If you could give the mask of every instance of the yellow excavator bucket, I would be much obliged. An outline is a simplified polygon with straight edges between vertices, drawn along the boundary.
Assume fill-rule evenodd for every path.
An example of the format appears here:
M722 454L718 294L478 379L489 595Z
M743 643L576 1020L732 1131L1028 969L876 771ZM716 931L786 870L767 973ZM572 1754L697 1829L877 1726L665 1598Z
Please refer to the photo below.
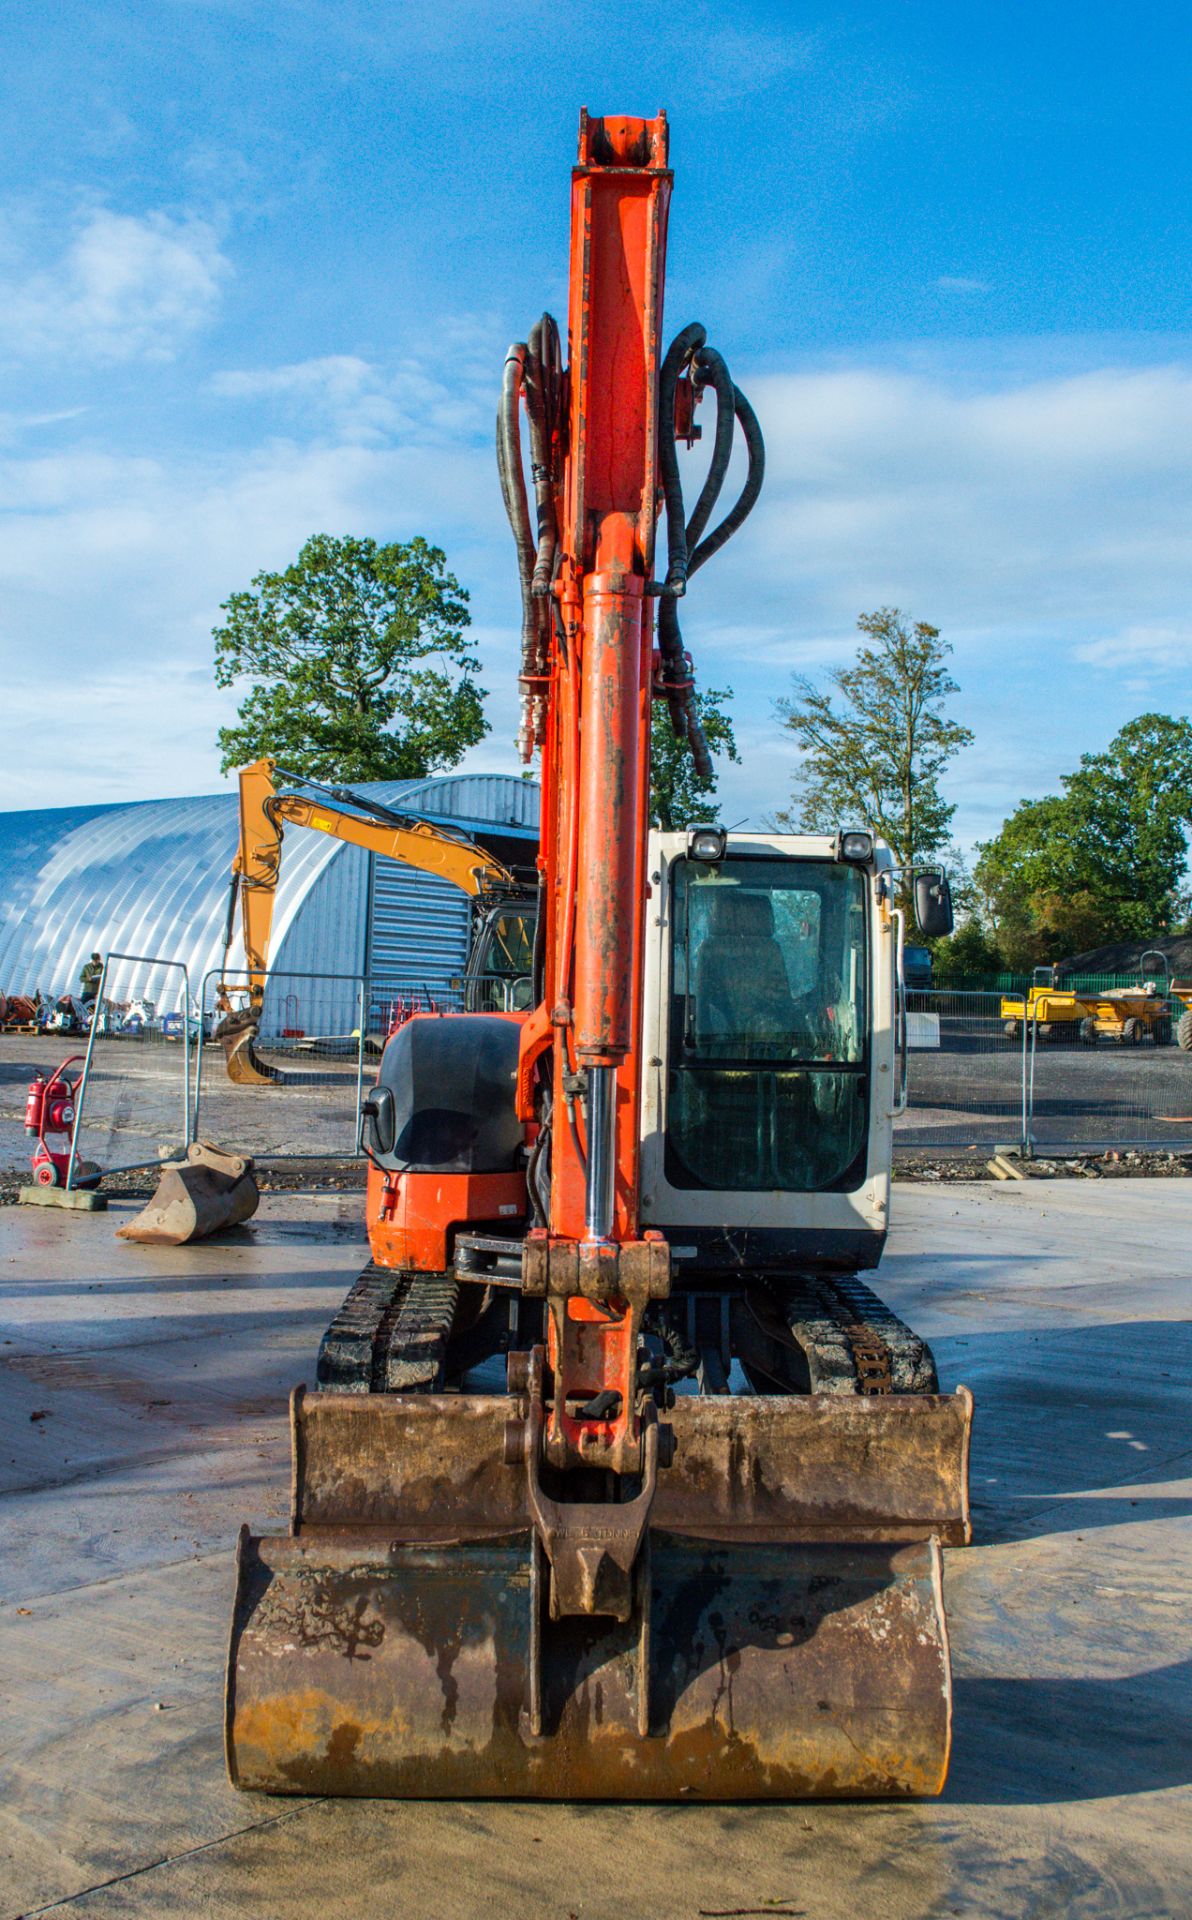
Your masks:
M939 1549L969 1540L967 1473L971 1396L918 1394L679 1397L666 1419L673 1433L673 1464L659 1469L644 1531L633 1502L599 1508L603 1524L593 1535L591 1509L555 1504L546 1532L532 1466L515 1443L528 1409L520 1395L375 1395L297 1390L292 1400L293 1506L288 1537L241 1536L228 1674L226 1740L230 1778L242 1789L305 1794L718 1800L935 1794L943 1784L949 1754L951 1688ZM617 1552L618 1515L640 1533L628 1614L552 1617L552 1580L566 1556L570 1514L583 1553Z
M228 1014L216 1028L214 1036L219 1042L223 1050L229 1079L237 1084L260 1085L280 1082L285 1078L281 1071L268 1064L256 1053L255 1042L259 1024L255 1014L249 1011Z

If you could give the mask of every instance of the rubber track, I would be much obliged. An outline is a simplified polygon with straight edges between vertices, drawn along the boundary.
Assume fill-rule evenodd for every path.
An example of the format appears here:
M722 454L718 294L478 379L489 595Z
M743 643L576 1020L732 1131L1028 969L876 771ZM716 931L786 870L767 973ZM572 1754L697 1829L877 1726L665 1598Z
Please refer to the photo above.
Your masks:
M441 1382L448 1340L455 1313L459 1287L452 1274L419 1274L406 1276L407 1284L382 1328L382 1342L374 1352L374 1384L380 1368L380 1390L388 1392L433 1391Z
M352 1285L320 1344L316 1372L318 1387L328 1390L365 1393L372 1390L374 1347L384 1319L407 1282L404 1272L381 1268L371 1261Z
M459 1289L452 1275L414 1273L380 1267L370 1262L353 1284L320 1344L316 1373L318 1386L325 1390L362 1393L432 1390L439 1384Z
M812 1392L860 1393L934 1393L939 1390L935 1365L929 1346L855 1275L829 1279L805 1276L773 1286L780 1310L793 1338L806 1354Z

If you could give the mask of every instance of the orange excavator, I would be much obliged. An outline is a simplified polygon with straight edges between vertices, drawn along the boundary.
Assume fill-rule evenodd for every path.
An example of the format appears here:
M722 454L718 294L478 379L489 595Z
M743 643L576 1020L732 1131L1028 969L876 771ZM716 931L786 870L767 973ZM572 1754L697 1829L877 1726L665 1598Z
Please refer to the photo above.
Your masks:
M239 843L233 863L224 950L224 973L216 989L216 1009L222 1016L214 1034L223 1047L229 1078L240 1084L284 1083L313 1077L293 1075L261 1058L256 1048L268 979L270 942L286 826L310 829L445 879L481 905L471 950L480 967L469 966L469 1002L492 996L501 959L509 971L525 941L524 922L535 917L536 901L494 855L443 825L398 812L352 790L283 775L271 759L262 759L239 770ZM238 904L246 963L243 980L230 981L227 964Z
M507 358L498 429L500 475L522 568L522 752L542 755L540 897L530 1010L412 1017L389 1041L366 1106L370 1263L322 1340L315 1390L292 1396L293 1502L288 1535L240 1535L226 1711L228 1769L239 1788L301 1794L719 1800L936 1793L948 1767L951 1686L940 1549L968 1541L968 1392L940 1393L931 1352L860 1278L880 1260L889 1216L892 1119L905 1095L901 893L930 935L951 921L943 875L898 876L888 850L863 827L817 836L649 830L650 704L665 700L675 729L704 757L677 610L690 580L744 519L760 488L764 455L758 421L699 325L661 346L670 186L667 120L584 116L573 183L567 368L549 316ZM677 450L709 392L716 402L710 465L694 507L685 510ZM746 475L735 504L712 524L739 427ZM524 414L536 513L532 527L521 435ZM656 516L666 507L665 563L655 555Z

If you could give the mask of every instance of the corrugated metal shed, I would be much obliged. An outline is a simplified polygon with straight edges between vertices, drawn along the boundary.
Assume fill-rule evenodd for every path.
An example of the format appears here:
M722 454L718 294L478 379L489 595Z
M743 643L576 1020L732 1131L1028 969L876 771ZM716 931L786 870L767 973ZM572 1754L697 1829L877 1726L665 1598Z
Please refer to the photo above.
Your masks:
M202 976L222 962L230 867L237 840L236 795L225 795L0 815L0 990L54 995L78 989L80 969L92 949L185 961L195 995ZM366 966L372 861L368 855L319 833L290 830L274 916L273 964L279 971L356 973ZM443 775L419 782L364 784L360 792L406 811L451 822L467 832L500 831L533 839L538 829L538 785L510 775ZM135 988L171 1005L174 975L137 973ZM428 923L437 923L434 892L444 884L428 876L409 876L426 889ZM129 969L115 976L111 990L116 998L131 990ZM300 1023L312 1032L324 1025L314 1004ZM233 966L244 966L238 929L228 958ZM417 941L408 959L413 973L420 958ZM415 906L410 926L420 940Z

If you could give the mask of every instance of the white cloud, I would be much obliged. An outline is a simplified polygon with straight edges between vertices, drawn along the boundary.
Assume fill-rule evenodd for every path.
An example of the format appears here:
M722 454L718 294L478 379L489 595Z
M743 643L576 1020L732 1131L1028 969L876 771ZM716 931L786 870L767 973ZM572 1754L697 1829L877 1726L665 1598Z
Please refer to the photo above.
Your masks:
M210 382L213 393L226 398L275 398L307 400L313 397L334 404L351 403L363 389L376 381L375 369L365 360L350 355L332 355L281 366L217 372Z
M1141 676L1129 683L1134 691L1145 691L1157 680L1176 678L1185 689L1192 685L1192 625L1130 625L1121 631L1074 647L1072 653L1074 659L1108 671L1117 672L1130 671Z
M990 291L989 284L979 278L957 275L942 275L937 277L935 284L940 290L969 294L980 294Z
M265 403L287 416L348 441L380 443L390 441L421 445L459 443L480 432L489 434L493 409L493 378L490 366L480 376L465 363L462 377L449 384L431 372L422 358L411 355L386 370L353 355L332 355L274 367L222 370L208 383L215 396L231 401Z
M12 357L78 359L103 362L170 359L184 340L210 322L230 268L212 224L200 218L156 212L133 216L98 207L83 215L56 259L48 267L31 263L28 246L15 248L10 236L4 268L0 273L0 347Z
M1114 369L983 392L921 377L872 370L771 376L751 384L768 447L767 485L747 541L754 573L762 576L761 616L770 626L776 601L799 607L799 627L819 630L880 602L904 605L940 624L969 630L1064 629L1072 643L1141 623L1168 621L1192 596L1192 368L1180 364L1136 370Z

